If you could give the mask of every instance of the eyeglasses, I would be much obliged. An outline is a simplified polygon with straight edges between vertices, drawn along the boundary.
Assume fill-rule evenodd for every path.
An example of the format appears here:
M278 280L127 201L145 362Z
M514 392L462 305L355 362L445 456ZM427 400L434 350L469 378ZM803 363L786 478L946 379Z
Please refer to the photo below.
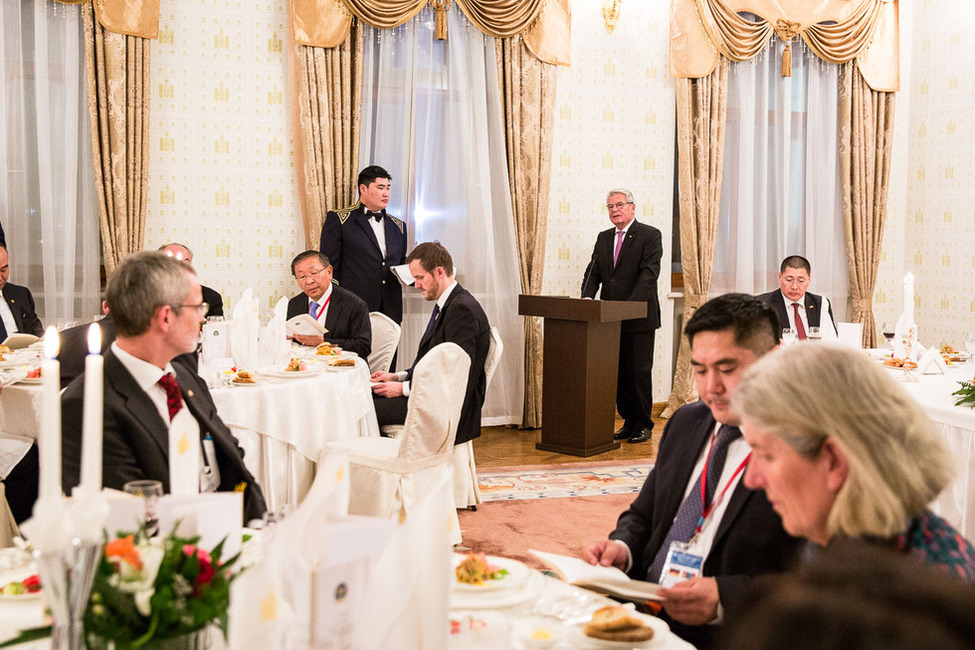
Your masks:
M618 202L613 204L607 204L606 209L611 212L614 209L621 209L625 206L629 204L629 202Z
M324 267L316 271L309 272L308 275L296 276L296 280L300 283L307 279L307 278L317 276L324 272L327 269Z
M209 305L207 302L203 302L199 304L191 304L171 305L172 309L178 310L182 308L191 308L195 309L200 316L205 315L209 310Z

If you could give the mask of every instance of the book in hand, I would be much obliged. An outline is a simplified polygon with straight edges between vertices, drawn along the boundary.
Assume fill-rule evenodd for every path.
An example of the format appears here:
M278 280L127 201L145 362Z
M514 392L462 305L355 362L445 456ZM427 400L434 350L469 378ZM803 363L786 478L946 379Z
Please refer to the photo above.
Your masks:
M583 559L530 549L531 553L555 570L566 582L619 599L640 603L647 601L660 601L665 600L656 594L662 585L632 579L619 569L611 566L591 565Z
M323 335L329 331L315 319L308 314L301 314L290 319L286 323L286 329L288 338L295 335Z
M9 335L3 343L12 350L25 348L38 341L38 337L29 333L24 333L16 332Z

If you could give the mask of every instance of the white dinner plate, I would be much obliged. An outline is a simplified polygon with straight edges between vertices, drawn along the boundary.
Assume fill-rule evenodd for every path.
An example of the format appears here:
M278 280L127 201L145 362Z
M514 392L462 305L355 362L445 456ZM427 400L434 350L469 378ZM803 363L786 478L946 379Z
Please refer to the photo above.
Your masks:
M40 385L43 383L43 379L40 377L33 378L24 378L16 383L22 384L29 385Z
M450 602L452 610L506 609L521 606L540 597L544 584L545 578L539 572L531 572L530 578L518 588L509 590L480 592L453 590L450 595Z
M285 379L296 379L313 377L319 374L324 370L319 367L312 366L302 371L290 371L274 368L269 368L257 371L259 374L264 376Z
M664 621L658 618L636 612L630 612L629 615L640 620L654 630L654 636L650 640L639 643L603 640L586 636L583 632L582 625L572 627L569 637L573 643L572 647L576 647L600 649L629 649L633 648L646 649L661 647L664 643L664 637L668 635L670 630L669 625Z
M25 367L31 365L35 358L24 359L12 358L8 357L0 361L0 368L15 368L23 366Z
M455 577L454 586L456 591L468 593L478 593L508 591L516 589L524 585L532 573L532 569L519 561L495 556L486 556L487 562L500 568L507 570L507 574L500 579L487 581L480 585L458 582ZM468 556L465 554L455 554L453 564L455 568Z
M22 594L10 595L0 593L0 601L15 602L35 600L41 598L43 589L35 592L27 592Z

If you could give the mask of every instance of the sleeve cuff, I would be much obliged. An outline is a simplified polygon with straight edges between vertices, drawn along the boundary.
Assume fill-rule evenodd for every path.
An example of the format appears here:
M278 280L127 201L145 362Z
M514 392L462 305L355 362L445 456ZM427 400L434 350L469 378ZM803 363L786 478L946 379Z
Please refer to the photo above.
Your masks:
M402 384L403 396L409 397L410 393L410 382L406 381L405 380Z
M629 547L626 543L621 540L614 539L610 540L622 546L626 550L627 554L627 562L625 567L624 572L628 574L633 565L632 553Z
M406 380L408 373L407 371L397 371L395 374L397 378L397 381L403 382Z

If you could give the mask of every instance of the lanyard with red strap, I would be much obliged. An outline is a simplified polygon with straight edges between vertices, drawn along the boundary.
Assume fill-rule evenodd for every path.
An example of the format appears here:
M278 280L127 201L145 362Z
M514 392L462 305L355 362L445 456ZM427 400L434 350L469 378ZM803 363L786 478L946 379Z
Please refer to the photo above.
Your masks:
M322 314L329 303L331 298L331 291L328 296L324 302L319 308L315 316L316 320L320 319Z
M704 508L695 530L695 537L701 533L705 521L717 503L719 503L729 488L739 475L746 467L750 460L752 453L750 452L739 465L718 495L708 504ZM701 481L701 494L702 504L705 504L707 475L707 469L716 436L712 435L711 443L709 447L702 474Z

